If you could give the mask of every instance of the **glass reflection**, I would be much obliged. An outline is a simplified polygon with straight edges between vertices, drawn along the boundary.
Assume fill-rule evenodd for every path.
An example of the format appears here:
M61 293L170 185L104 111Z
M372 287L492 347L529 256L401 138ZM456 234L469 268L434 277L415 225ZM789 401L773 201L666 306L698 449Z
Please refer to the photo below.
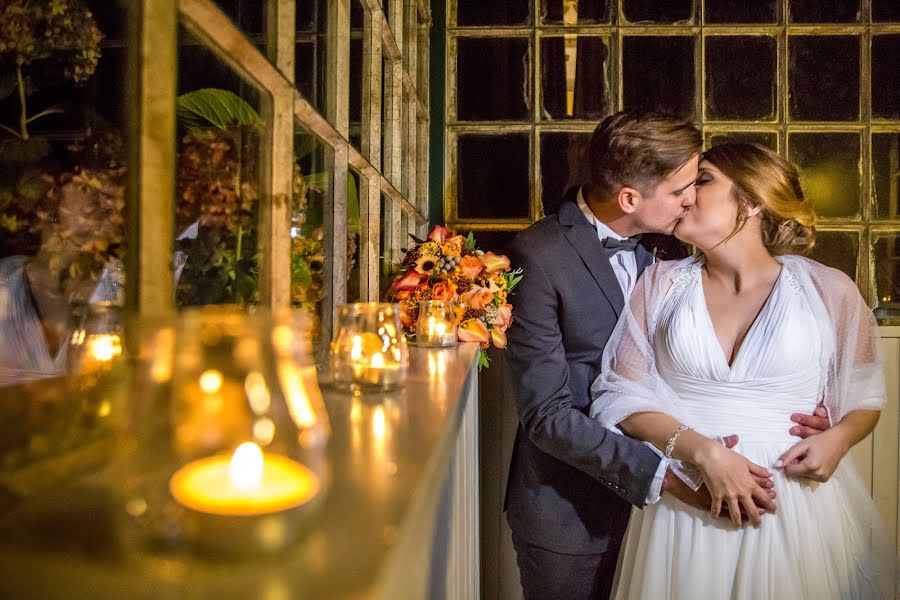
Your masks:
M873 263L875 271L876 314L879 318L894 317L900 316L900 234L892 233L879 233L874 237L873 250Z
M570 118L598 120L608 112L607 62L609 53L605 38L569 35L562 37L546 37L541 40L541 61L543 114L545 118L561 119Z
M324 209L327 199L333 192L331 172L333 151L316 137L295 123L294 156L294 175L291 220L291 301L293 306L306 309L311 316L314 348L317 356L322 349L320 345L321 322L325 292L324 277L325 257L324 234Z
M750 3L743 0L704 0L704 18L706 23L716 24L729 23L773 23L777 21L777 15L776 11L778 3L774 0L756 0Z
M628 109L661 111L683 118L690 118L694 108L694 39L686 36L626 36L623 45L623 85L624 107Z
M829 266L839 269L855 281L857 277L859 250L859 233L853 232L816 231L816 244L808 256Z
M777 151L777 134L768 132L718 132L707 135L707 147L731 142L736 143L751 143L760 144L773 150Z
M877 218L896 218L900 213L900 133L872 133L872 189L876 211Z
M24 3L20 11L3 15L6 30L17 32L0 50L0 61L8 67L0 85L0 261L0 387L64 374L77 310L92 304L119 305L124 297L122 260L126 249L124 225L125 182L124 103L118 91L125 76L124 10L98 1L73 1L59 8L64 18L49 19L47 9L38 3ZM12 394L10 399L29 395Z
M858 36L789 36L789 101L791 118L798 120L817 121L840 120L855 120L859 118L860 45Z
M705 39L707 118L713 120L773 120L775 116L776 78L776 40L767 36L710 36Z
M459 120L504 120L528 118L531 106L530 87L526 85L529 68L528 52L529 38L459 38L457 61L457 114Z
M529 157L529 142L527 134L486 135L460 135L457 142L458 162L458 212L460 218L527 218L530 214Z
M874 118L900 119L900 34L872 36L872 114Z
M589 132L553 132L540 135L540 157L541 195L544 214L551 214L555 213L568 189L582 184L588 180L587 151L591 135Z
M610 0L541 0L541 20L547 24L557 24L561 23L585 25L610 22Z
M858 217L860 213L860 189L861 175L860 136L855 133L791 133L789 137L789 157L800 169L802 187L805 195L812 203L818 215L822 217Z

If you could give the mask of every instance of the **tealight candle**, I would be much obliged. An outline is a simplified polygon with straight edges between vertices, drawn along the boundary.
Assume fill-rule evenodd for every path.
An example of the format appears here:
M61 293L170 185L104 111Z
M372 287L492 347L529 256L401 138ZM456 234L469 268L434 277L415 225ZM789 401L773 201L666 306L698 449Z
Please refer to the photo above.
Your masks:
M451 301L427 300L420 302L416 333L416 341L419 346L439 347L454 346L457 340L457 326Z
M320 485L319 479L310 469L284 456L263 453L255 443L247 442L238 447L232 456L218 455L190 462L175 473L170 480L170 492L177 502L185 507L199 512L218 515L249 516L270 514L295 508L307 502L317 495Z

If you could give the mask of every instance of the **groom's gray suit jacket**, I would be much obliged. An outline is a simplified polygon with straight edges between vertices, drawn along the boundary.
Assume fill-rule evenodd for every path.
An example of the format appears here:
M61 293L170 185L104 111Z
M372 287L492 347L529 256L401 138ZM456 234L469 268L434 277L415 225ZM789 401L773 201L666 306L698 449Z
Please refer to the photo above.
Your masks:
M524 268L524 276L514 293L514 319L509 329L507 355L519 420L507 486L506 509L512 532L529 543L558 553L593 554L617 549L626 527L631 505L643 506L660 460L657 454L640 442L611 432L586 415L591 400L589 388L598 374L601 355L624 305L623 295L609 261L609 254L574 200L577 188L569 191L558 212L532 225L513 240L510 253L512 266ZM640 246L636 255L639 273L653 261L650 254Z

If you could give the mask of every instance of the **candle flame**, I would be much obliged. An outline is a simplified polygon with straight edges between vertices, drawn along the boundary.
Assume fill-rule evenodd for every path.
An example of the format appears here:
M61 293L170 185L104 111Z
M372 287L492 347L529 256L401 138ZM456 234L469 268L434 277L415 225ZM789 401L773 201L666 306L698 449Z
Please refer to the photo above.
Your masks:
M122 354L121 340L119 336L114 334L96 334L88 337L86 341L89 354L97 360L106 362Z
M377 368L383 368L385 363L384 362L384 355L380 353L375 353L372 357L371 362L371 366Z
M216 370L207 370L202 373L199 379L199 384L201 388L205 393L210 394L217 392L221 388L223 381L222 374Z
M229 471L229 479L233 486L243 491L252 491L258 489L262 480L263 472L263 454L259 447L254 442L244 442L236 449L231 460Z

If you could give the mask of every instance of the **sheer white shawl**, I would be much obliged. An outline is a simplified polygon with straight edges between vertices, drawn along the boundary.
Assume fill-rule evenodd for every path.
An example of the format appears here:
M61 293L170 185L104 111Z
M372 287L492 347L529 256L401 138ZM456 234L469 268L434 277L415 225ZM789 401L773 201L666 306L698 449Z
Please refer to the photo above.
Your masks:
M777 258L794 276L814 313L815 320L820 329L823 346L820 362L824 374L822 396L832 424L839 422L850 411L859 409L880 410L885 402L885 381L876 321L861 296L854 282L842 272L803 257L785 256ZM620 422L631 415L641 412L662 412L682 422L678 396L658 373L654 349L658 317L666 298L681 285L687 285L695 258L688 258L680 261L656 263L645 270L603 353L600 374L591 387L593 400L590 414L608 428L617 431Z

